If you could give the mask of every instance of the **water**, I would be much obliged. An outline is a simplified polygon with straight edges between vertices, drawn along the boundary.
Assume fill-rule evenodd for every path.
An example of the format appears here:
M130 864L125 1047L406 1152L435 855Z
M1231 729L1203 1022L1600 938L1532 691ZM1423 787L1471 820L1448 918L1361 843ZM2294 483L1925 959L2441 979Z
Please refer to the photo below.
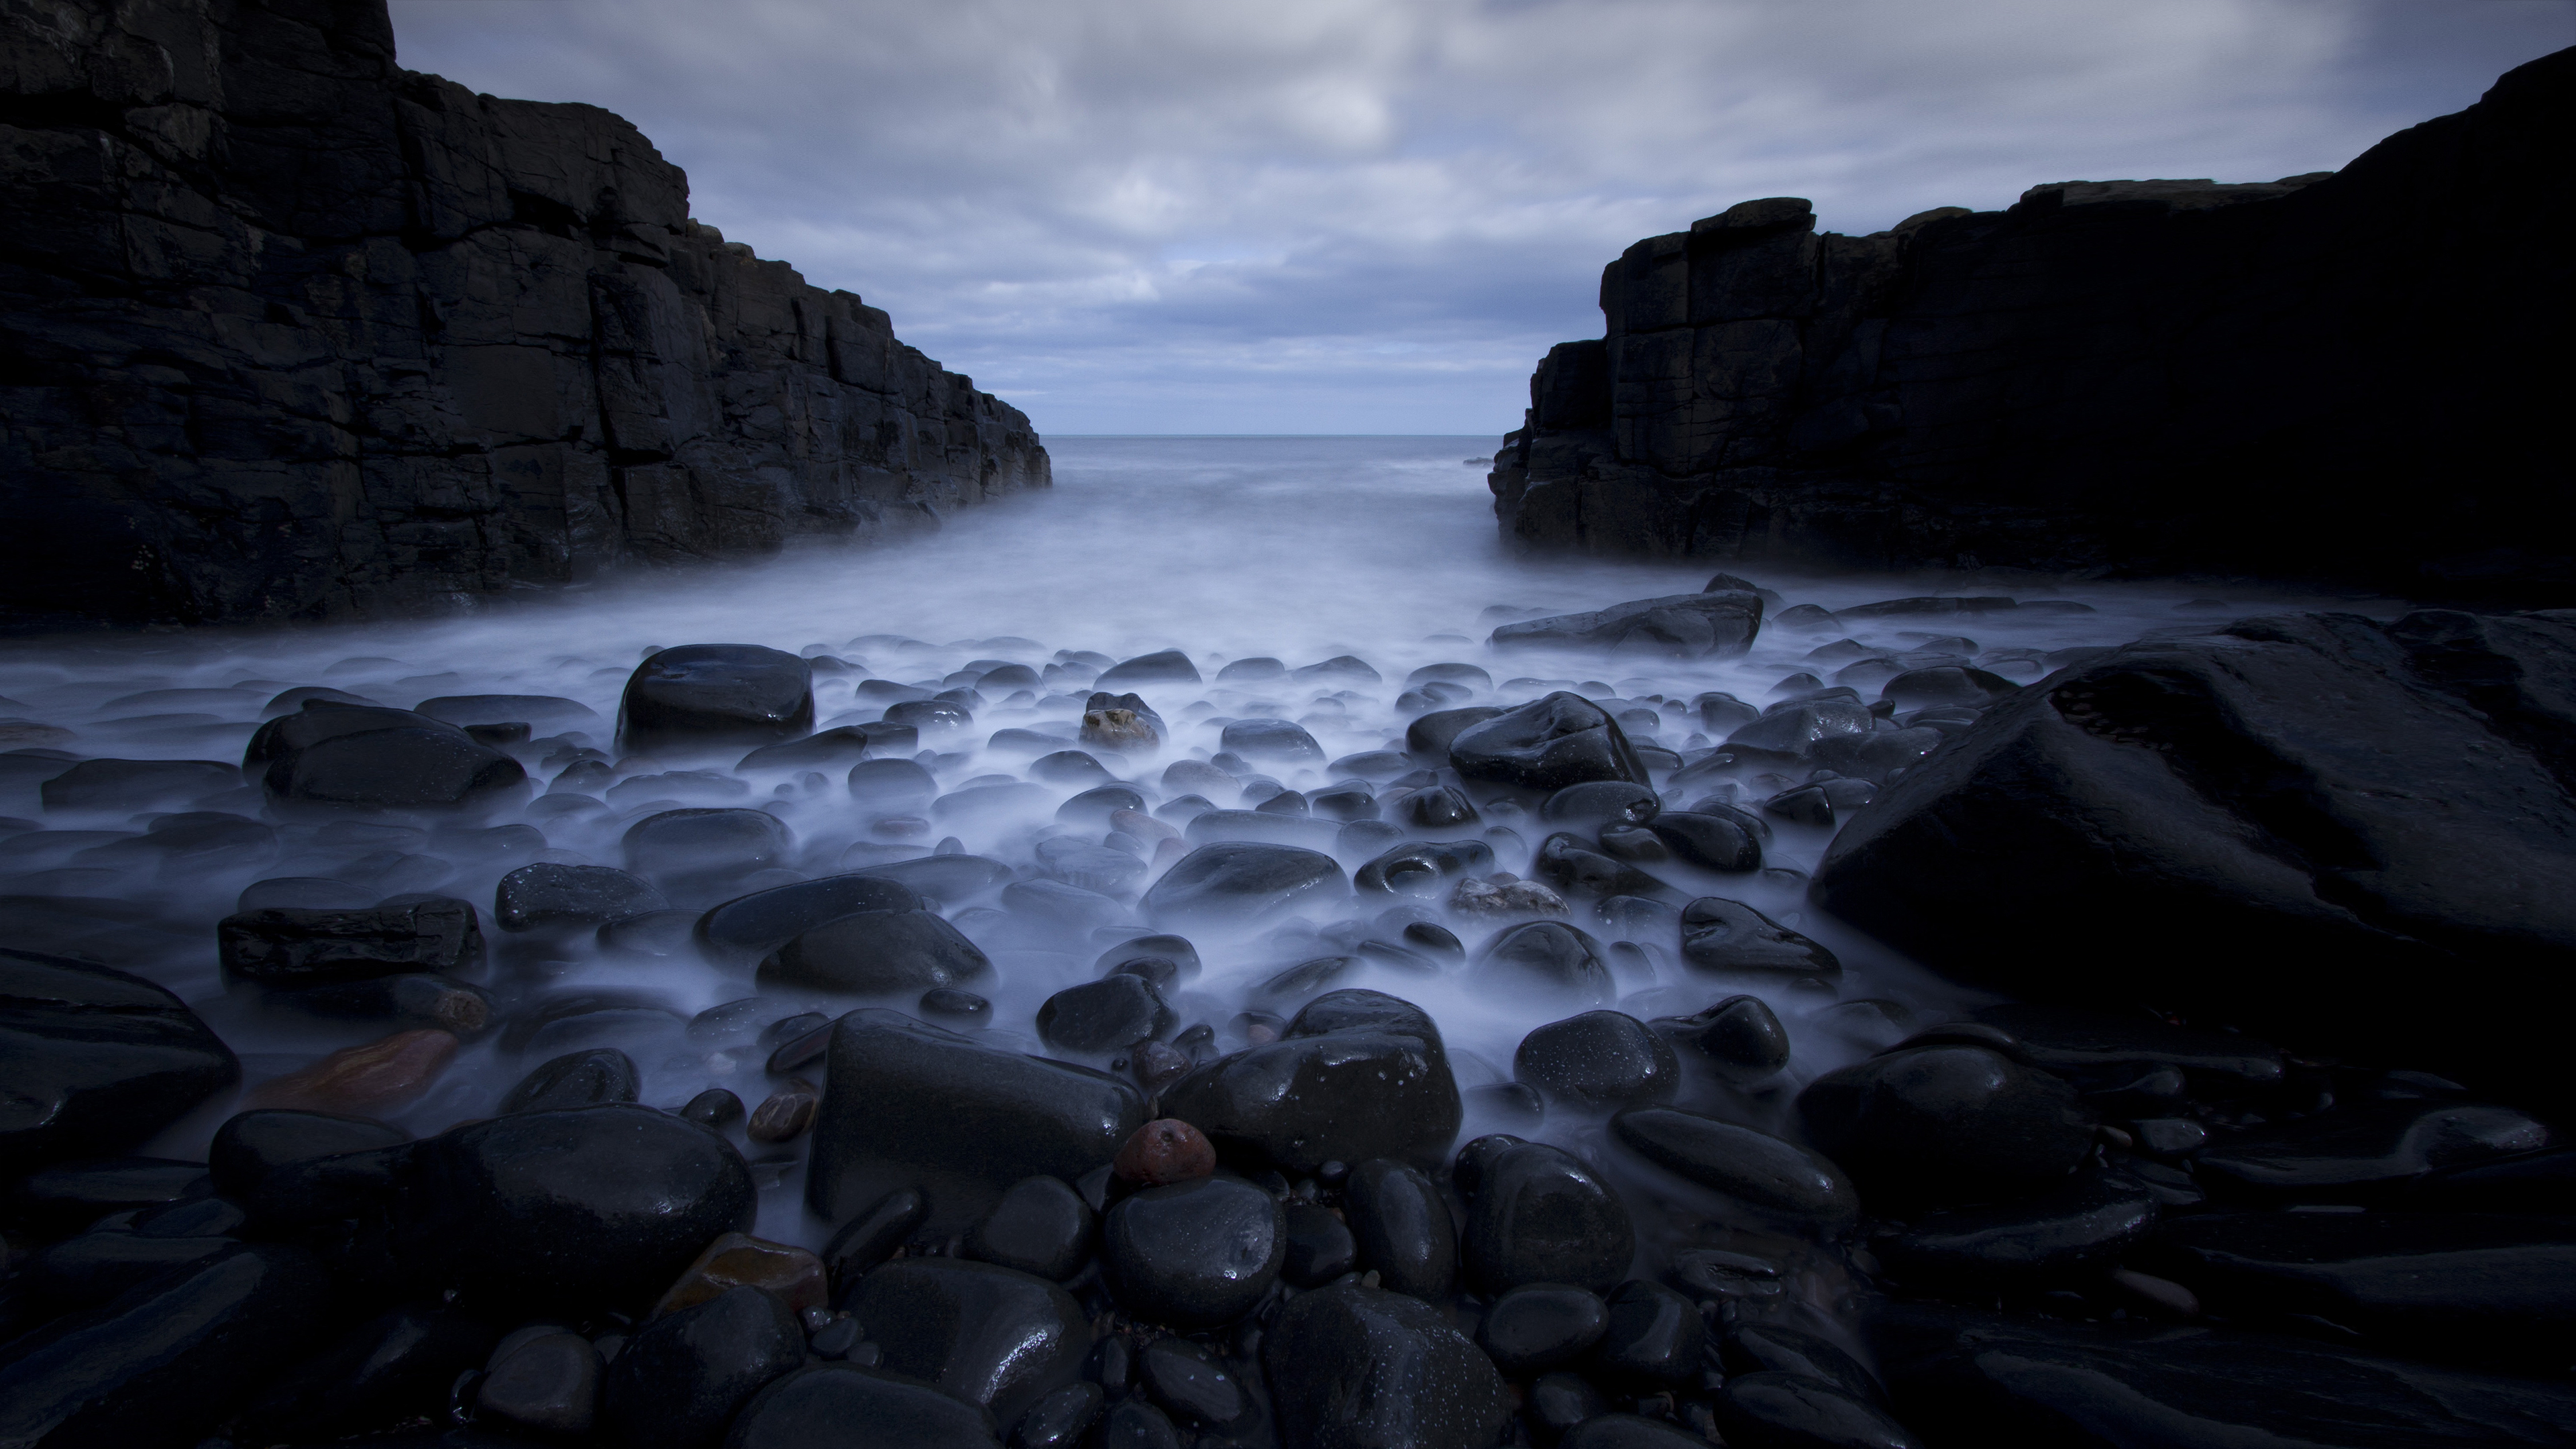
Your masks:
M0 749L0 888L19 945L89 956L160 980L202 1012L243 1055L250 1086L385 1028L283 1019L218 979L213 929L252 881L284 876L339 878L360 898L435 890L490 908L499 875L534 858L617 865L626 826L673 803L763 806L796 832L791 879L933 848L933 837L889 838L856 808L837 776L733 771L733 758L617 757L613 725L627 674L653 648L700 642L757 643L850 663L815 682L820 726L876 719L855 690L867 677L944 688L970 659L1049 665L1064 651L1186 651L1209 683L1141 689L1174 731L1160 755L1107 760L1149 795L1169 762L1214 754L1223 718L1279 715L1302 723L1331 759L1401 744L1406 674L1436 661L1477 663L1498 683L1465 702L1511 704L1560 687L1649 712L1637 734L1678 752L1711 744L1687 702L1713 689L1761 706L1780 682L1837 633L1766 632L1743 659L1695 662L1633 656L1494 656L1482 642L1496 621L1700 589L1709 564L1515 558L1497 541L1480 464L1491 438L1054 438L1056 488L948 519L937 533L874 552L813 545L763 563L639 577L402 623L12 640L1 653ZM614 781L571 814L544 802L466 831L432 822L273 822L274 840L191 854L164 849L150 828L167 810L270 818L255 789L85 815L41 812L37 786L63 756L236 761L275 694L319 684L405 708L431 696L496 693L562 696L596 716L516 750L541 785L585 745L613 758ZM513 943L486 924L494 954L482 981L518 1019L575 993L622 993L623 1007L555 1023L512 1052L499 1032L472 1044L431 1090L392 1115L418 1133L489 1113L506 1087L547 1054L596 1043L625 1046L645 1071L645 1100L669 1108L716 1084L756 1105L770 1088L756 1050L683 1033L688 1015L753 993L750 978L688 957ZM1742 898L1833 948L1847 969L1836 995L1765 981L1710 983L1630 954L1619 983L1638 1014L1691 1010L1738 991L1763 996L1789 1025L1796 1050L1788 1072L1736 1108L1774 1121L1802 1082L1886 1043L1853 1000L1887 1000L1933 1019L1965 1001L1868 941L1803 913L1794 878L1723 877L1653 866L1687 891ZM2045 655L2317 601L2166 586L1776 576L1752 571L1788 602L1836 607L1935 590L2074 600L2092 610L1886 621L1850 632L1864 644L1900 652L1964 630L1981 665L2026 681L2041 676ZM1336 981L1404 994L1439 1017L1464 1087L1507 1081L1519 1037L1566 1009L1476 989L1460 974L1427 979L1368 970ZM1000 967L994 1030L1035 1041L1033 1015L1048 993L1089 976L1101 942L973 917ZM1070 735L1085 690L994 692L968 729L923 741L941 786L1026 772L1028 752L983 748L993 731L1029 727ZM1177 1004L1235 1046L1247 993L1282 967L1341 948L1276 933L1200 942L1207 969ZM1036 841L1066 831L1041 812L940 824L968 849L1031 872ZM1227 662L1266 655L1294 668L1343 654L1367 660L1382 680L1216 682ZM803 1218L792 1152L754 1147L769 1157L762 1230L812 1242L824 1228ZM1830 832L1781 823L1765 863L1809 870ZM236 1104L212 1102L151 1149L190 1154ZM1498 843L1499 869L1521 873L1544 830L1523 816ZM1540 1133L1598 1155L1597 1124L1555 1117ZM1334 772L1309 764L1267 771L1288 789L1320 788ZM768 1018L832 1003L779 995ZM1453 919L1471 953L1491 927ZM671 770L712 768L714 780L656 780ZM1347 913L1365 923L1386 906L1382 898Z

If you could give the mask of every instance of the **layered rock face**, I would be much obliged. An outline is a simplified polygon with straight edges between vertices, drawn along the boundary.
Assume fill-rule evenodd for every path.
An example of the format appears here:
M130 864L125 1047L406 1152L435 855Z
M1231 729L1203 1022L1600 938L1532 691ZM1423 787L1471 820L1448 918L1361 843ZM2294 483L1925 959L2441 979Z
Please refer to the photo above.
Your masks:
M398 66L382 0L35 0L0 17L7 111L0 119L0 197L11 220L0 250L0 508L8 519L0 607L22 622L74 618L120 621L335 617L581 578L616 564L759 554L801 533L877 537L928 524L951 507L1050 482L1048 458L1024 416L893 337L886 314L845 291L826 292L688 217L685 176L622 118L589 106L497 100Z
M1602 553L1688 554L1836 566L1936 566L2310 575L2396 588L2554 599L2570 581L2565 453L2548 421L2572 379L2560 338L2576 318L2576 266L2563 240L2576 210L2565 189L2530 184L2576 167L2576 50L2511 71L2474 107L2394 135L2339 172L2240 186L2197 181L2073 182L2034 188L2006 212L1936 209L1873 236L1818 235L1806 201L1757 200L1632 247L1603 273L1604 339L1556 346L1534 374L1527 426L1509 438L1490 480L1506 538Z

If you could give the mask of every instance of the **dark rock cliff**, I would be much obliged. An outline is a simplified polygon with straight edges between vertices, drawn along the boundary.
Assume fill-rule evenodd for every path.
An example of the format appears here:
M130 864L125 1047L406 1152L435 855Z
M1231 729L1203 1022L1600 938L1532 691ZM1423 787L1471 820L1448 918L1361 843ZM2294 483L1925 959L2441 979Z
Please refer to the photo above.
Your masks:
M580 578L619 563L759 554L798 534L888 535L962 504L1050 482L1048 458L1024 416L894 338L886 314L845 291L824 292L688 217L685 176L622 118L590 106L498 100L397 66L384 0L25 0L0 18L0 510L0 609L19 622L332 618Z
M1491 478L1504 536L1533 545L1838 566L1936 566L2309 576L2415 591L2559 597L2576 590L2564 418L2576 373L2567 342L2576 314L2576 49L2513 70L2474 107L2394 135L2339 172L2236 187L2198 181L2076 182L2036 187L2000 214L1941 208L1869 237L1816 234L1806 201L1758 200L1632 247L1603 273L1604 339L1555 347L1534 375L1527 427L1509 437Z

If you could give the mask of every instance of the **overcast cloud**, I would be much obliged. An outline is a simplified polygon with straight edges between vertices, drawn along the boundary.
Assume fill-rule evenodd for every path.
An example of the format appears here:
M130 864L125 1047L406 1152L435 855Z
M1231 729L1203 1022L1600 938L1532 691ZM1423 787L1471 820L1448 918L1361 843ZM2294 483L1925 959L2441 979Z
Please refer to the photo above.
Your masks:
M1757 196L1809 196L1825 229L1868 233L1935 205L1998 208L2041 181L2159 176L2252 180L2339 167L2387 133L2470 104L2501 71L2576 41L2574 0L1196 0L391 0L403 62L497 95L597 103L629 117L689 174L697 218L891 312L899 335L1028 411L1042 432L1498 433L1518 424L1530 368L1552 342L1598 335L1597 273L1629 243Z

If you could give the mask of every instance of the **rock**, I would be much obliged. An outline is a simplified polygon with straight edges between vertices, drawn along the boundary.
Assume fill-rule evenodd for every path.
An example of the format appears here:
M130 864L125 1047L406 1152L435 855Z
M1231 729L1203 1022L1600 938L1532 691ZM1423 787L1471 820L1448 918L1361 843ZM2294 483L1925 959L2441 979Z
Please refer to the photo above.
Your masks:
M1448 761L1464 779L1552 792L1575 784L1602 781L1648 784L1647 771L1615 720L1593 703L1571 692L1559 691L1469 727L1451 741Z
M1047 1279L1060 1280L1071 1277L1089 1257L1096 1220L1090 1206L1059 1178L1039 1176L1026 1178L1006 1190L995 1206L966 1233L966 1251L975 1259Z
M1147 1344L1137 1361L1137 1372L1149 1393L1176 1421L1218 1431L1233 1426L1253 1415L1253 1404L1243 1385L1202 1347L1184 1338L1164 1337Z
M1087 931L1115 924L1127 917L1127 909L1116 899L1055 880L1018 881L1004 888L1001 899L1002 907L1027 919L1044 920L1062 929Z
M228 916L217 927L219 959L228 979L272 987L302 987L416 972L452 974L478 969L483 960L483 942L476 913L467 902L441 897L406 901L357 910L307 910L271 908Z
M1284 1262L1286 1241L1281 1206L1261 1189L1232 1176L1215 1176L1139 1190L1112 1205L1103 1220L1103 1262L1123 1306L1141 1318L1183 1329L1209 1328L1235 1321L1251 1310L1272 1287Z
M1721 1342L1721 1361L1729 1375L1775 1372L1813 1379L1839 1387L1857 1399L1884 1406L1885 1392L1867 1368L1843 1349L1819 1337L1774 1323L1753 1322L1735 1325L1726 1331Z
M137 811L210 797L239 787L241 772L217 761L130 760L102 758L69 763L39 786L39 797L47 811Z
M1104 1406L1105 1397L1099 1385L1079 1381L1054 1391L1024 1414L1012 1433L1012 1449L1075 1449Z
M2119 1014L2043 1004L2007 1003L1976 1009L1973 1020L2006 1033L2013 1055L2089 1090L2113 1089L2159 1067L2177 1068L2197 1087L2227 1095L2242 1095L2276 1087L2284 1078L2285 1058L2279 1049L2239 1034L2197 1031L2173 1026L2146 1014Z
M623 1052L612 1048L597 1048L565 1054L544 1062L511 1089L495 1112L502 1116L531 1111L561 1110L615 1102L635 1102L640 1096L641 1076L632 1060Z
M629 916L667 908L668 904L659 890L637 876L610 867L570 865L541 862L517 868L501 878L495 896L495 921L502 930L515 933L536 930L590 928Z
M1129 1397L1111 1407L1097 1435L1098 1449L1185 1449L1185 1441L1168 1416L1156 1405L1141 1397Z
M742 1408L725 1440L725 1449L805 1449L847 1440L852 1425L866 1425L867 1449L1001 1449L989 1412L913 1379L888 1372L835 1363L811 1365L772 1382Z
M255 1205L270 1174L300 1163L341 1154L390 1147L410 1140L409 1133L384 1122L305 1111L267 1109L239 1112L218 1128L209 1147L206 1169L216 1192Z
M1848 1171L1870 1199L1966 1201L2029 1194L2060 1182L2092 1151L2092 1122L2070 1087L1982 1047L1934 1046L1898 1050L1829 1073L1808 1084L1796 1101L1808 1135L1825 1154Z
M1671 1047L1637 1019L1615 1011L1597 1010L1538 1027L1525 1035L1514 1054L1514 1075L1557 1102L1578 1108L1596 1110L1669 1100L1678 1089L1681 1069Z
M761 963L757 977L763 984L862 996L916 995L929 989L977 985L993 979L990 958L944 919L929 910L897 910L847 915L800 933Z
M1426 1013L1408 1003L1372 990L1332 990L1307 1004L1276 1039L1204 1064L1162 1093L1163 1110L1203 1131L1220 1151L1308 1175L1330 1160L1347 1162L1375 1157L1435 1161L1445 1154L1462 1118L1462 1107L1438 1029Z
M338 984L261 992L264 1006L324 1019L365 1021L437 1027L467 1041L481 1036L495 1024L497 1007L490 992L454 978L430 973L413 973Z
M843 874L768 889L741 896L707 910L696 923L691 934L704 953L721 964L740 965L755 962L807 932L839 920L871 912L919 911L927 905L919 892L895 880L868 874Z
M1569 1285L1540 1283L1514 1288L1496 1297L1486 1310L1478 1326L1477 1339L1503 1372L1517 1376L1544 1370L1573 1360L1599 1340L1608 1326L1608 1311L1599 1295Z
M587 1437L595 1419L603 1366L599 1353L590 1342L574 1332L557 1330L504 1342L475 1391L475 1416L546 1437Z
M139 977L82 962L0 947L0 1103L0 1175L14 1178L53 1160L135 1145L241 1079L239 1061L228 1047L172 993Z
M236 1246L234 1238L218 1234L151 1236L130 1232L100 1230L84 1232L36 1251L24 1260L13 1283L21 1302L49 1316L102 1304L174 1271L195 1267Z
M1595 828L1609 824L1643 824L1655 818L1662 809L1660 798L1644 784L1621 780L1576 784L1554 792L1540 805L1540 819L1579 828Z
M1111 1165L1113 1173L1122 1181L1143 1186L1158 1186L1208 1176L1215 1171L1217 1160L1215 1148L1199 1130L1187 1122L1174 1118L1160 1118L1142 1125L1121 1147Z
M480 812L519 801L527 789L527 771L517 760L470 737L466 731L406 712L329 706L314 702L301 714L271 721L250 744L244 770L255 770L267 799L280 810L300 814L320 812Z
M802 1083L794 1083L788 1088L772 1094L750 1113L745 1134L755 1142L780 1143L794 1140L808 1129L819 1107L819 1094Z
M600 1407L600 1426L618 1443L640 1449L699 1449L719 1443L729 1421L762 1387L805 1364L805 1336L793 1311L776 1297L750 1286L733 1286L686 1307L661 1314L630 1335L606 1373Z
M867 867L856 874L897 882L942 905L955 905L1011 880L1015 874L1008 865L987 858L962 854L928 856Z
M1686 1445L1703 1445L1710 1441L1670 1422L1634 1414L1602 1413L1580 1420L1557 1441L1562 1449L1677 1449Z
M1454 787L1443 785L1410 792L1396 802L1396 811L1405 823L1417 829L1432 830L1460 829L1479 823L1480 818L1473 804L1463 792Z
M1699 1311L1690 1300L1659 1284L1633 1279L1620 1284L1606 1299L1606 1325L1590 1356L1597 1372L1610 1381L1638 1386L1678 1386L1697 1382L1708 1341Z
M1467 917L1488 920L1523 920L1535 916L1563 916L1569 912L1565 900L1549 887L1536 881L1515 881L1499 886L1471 877L1461 878L1450 893L1447 905L1451 911Z
M1762 862L1762 836L1748 822L1733 815L1693 811L1677 811L1660 814L1645 826L1676 858L1704 869L1729 873L1742 873L1759 870Z
M1136 1089L1101 1072L1017 1054L880 1008L864 1008L842 1017L833 1030L823 1104L816 1124L806 1186L807 1206L828 1221L840 1221L897 1189L918 1189L926 1199L929 1229L944 1234L960 1231L994 1204L1008 1187L1035 1172L1073 1181L1108 1163L1145 1119Z
M1701 897L1684 906L1681 917L1683 963L1698 971L1721 976L1762 975L1813 976L1832 981L1841 975L1840 961L1822 945L1781 925L1746 904L1717 897Z
M902 758L867 759L851 766L845 780L851 797L869 807L890 812L927 804L939 794L937 783L926 768L914 760Z
M1113 1053L1168 1033L1178 1025L1178 1018L1151 982L1136 974L1116 974L1061 990L1042 1003L1036 1018L1041 1038L1061 1050L1090 1054Z
M1605 1292L1626 1278L1637 1240L1625 1206L1609 1185L1571 1154L1552 1146L1500 1137L1481 1139L1466 1150L1478 1158L1472 1186L1461 1180L1471 1202L1464 1237L1464 1260L1470 1279L1490 1296L1531 1283L1554 1282ZM1493 1144L1480 1154L1478 1144Z
M819 1257L805 1249L769 1241L740 1232L725 1232L708 1244L654 1305L650 1316L656 1318L702 1304L740 1287L758 1288L772 1295L794 1314L822 1307L829 1299L825 1268Z
M243 1412L237 1437L261 1443L316 1442L356 1435L387 1425L446 1413L458 1378L488 1362L498 1331L470 1315L446 1309L405 1305L359 1325L327 1349L266 1384Z
M1492 1361L1452 1327L1441 1311L1410 1297L1347 1283L1299 1296L1284 1309L1266 1336L1263 1353L1284 1443L1338 1449L1400 1444L1427 1449L1474 1449L1497 1442L1511 1411Z
M2430 1171L2536 1151L2552 1141L2548 1127L2513 1108L2458 1101L2425 1101L2345 1110L2279 1123L2229 1135L2201 1153L2194 1163L2195 1175L2216 1189L2241 1195L2312 1202L2351 1202L2354 1194L2395 1187Z
M1014 1422L1031 1407L1078 1376L1091 1337L1081 1309L1064 1290L1040 1278L992 1264L940 1258L908 1258L874 1269L842 1296L841 1305L868 1327L870 1338L885 1350L884 1368L933 1384L959 1401L990 1411L996 1423Z
M293 1364L327 1326L331 1285L313 1256L282 1244L234 1245L196 1265L150 1281L99 1307L55 1320L15 1338L0 1369L0 1433L21 1444L189 1444L213 1430L267 1378Z
M1201 923L1241 928L1338 902L1349 894L1349 879L1332 857L1316 851L1275 844L1239 841L1200 845L1165 872L1139 901L1138 908L1147 920L1166 927L1186 927Z
M1621 1113L1611 1121L1613 1132L1621 1142L1645 1158L1681 1176L1765 1210L1791 1216L1831 1229L1849 1225L1858 1215L1860 1198L1837 1165L1798 1145L1744 1126L1665 1107L1645 1107Z
M1716 1402L1717 1422L1732 1444L1828 1444L1856 1449L1916 1449L1922 1442L1880 1408L1823 1380L1785 1373L1762 1371L1730 1377Z
M1492 631L1487 642L1496 649L1520 647L1591 648L1650 653L1685 659L1738 657L1748 651L1760 627L1763 605L1757 594L1732 591L1654 598L1615 605L1607 609L1503 624Z
M1150 750L1160 745L1163 733L1160 718L1132 694L1112 698L1104 694L1095 694L1084 712L1078 738L1082 744L1114 752Z
M1291 721L1280 719L1253 718L1234 720L1223 727L1220 748L1238 753L1247 759L1321 763L1325 757L1323 750L1306 730Z
M7 1200L10 1214L48 1236L89 1226L108 1214L180 1202L204 1192L207 1180L202 1164L167 1158L122 1156L78 1159L40 1169L16 1183Z
M622 851L628 868L679 898L711 892L731 895L743 878L783 863L793 841L792 832L776 817L759 810L693 807L662 811L636 823L623 834Z
M306 1066L258 1084L245 1099L248 1106L361 1116L389 1113L410 1104L433 1086L456 1057L461 1045L455 1034L434 1027L398 1032L373 1042L334 1051Z
M1385 1158L1372 1158L1353 1167L1344 1187L1345 1215L1361 1261L1378 1274L1381 1288L1435 1302L1446 1301L1456 1280L1458 1263L1457 1233L1445 1196L1418 1167Z
M1726 997L1698 1015L1674 1023L1676 1040L1689 1043L1719 1076L1736 1085L1752 1085L1775 1075L1787 1064L1791 1051L1789 1036L1774 1011L1757 996L1739 995Z
M714 644L665 649L647 657L630 676L621 701L617 736L628 751L682 750L717 745L761 745L782 742L811 732L814 716L810 665L801 658L762 646Z
M1501 988L1536 992L1551 1000L1572 1003L1607 1004L1615 994L1615 984L1600 954L1600 942L1586 933L1563 922L1542 920L1511 927L1489 940L1476 956L1475 975Z
M1963 1286L1980 1293L2005 1284L2029 1285L2068 1280L2113 1262L2155 1226L2160 1206L2147 1190L2114 1174L2087 1174L2029 1202L1931 1212L1914 1217L1901 1229L1874 1237L1871 1245L1892 1276L1909 1284Z
M918 731L911 726L883 721L825 729L800 739L760 746L744 754L734 767L738 772L808 770L830 773L852 768L872 756L908 756L919 748Z
M1563 1436L1589 1420L1609 1420L1615 1430L1618 1420L1637 1417L1607 1415L1602 1395L1590 1383L1574 1373L1560 1371L1540 1375L1525 1394L1525 1410L1529 1421L1542 1436Z
M613 1104L568 1111L533 1112L461 1126L417 1144L392 1207L391 1240L397 1257L422 1283L530 1306L647 1305L683 1271L712 1237L749 1229L755 1202L749 1170L729 1143L711 1129L635 1104Z
M1358 891L1435 898L1450 889L1451 880L1476 872L1492 870L1494 854L1487 842L1473 839L1449 841L1406 841L1373 857L1352 876Z
M1174 648L1128 659L1113 666L1098 676L1092 683L1100 690L1155 684L1197 684L1202 678L1187 655Z
M1740 756L1748 754L1798 761L1812 759L1829 741L1865 737L1873 732L1876 718L1857 700L1828 698L1785 701L1727 736L1725 749Z
M1680 900L1684 894L1645 871L1588 848L1582 838L1560 831L1544 839L1529 868L1569 897L1594 899L1619 896Z
M1948 665L1906 670L1886 680L1879 697L1902 711L1942 706L1987 707L2015 693L2021 686L1990 671L1954 665Z
M746 1119L746 1109L737 1094L722 1088L711 1088L694 1096L680 1110L679 1115L685 1119L720 1131Z
M1436 768L1448 765L1451 746L1458 735L1471 728L1506 712L1497 706L1473 706L1433 711L1419 715L1407 725L1404 755L1416 764ZM1396 770L1388 778L1400 777L1406 771Z
M1355 1270L1358 1260L1358 1249L1352 1230L1335 1213L1312 1203L1291 1200L1284 1208L1285 1248L1281 1272L1284 1281L1301 1289L1318 1287Z
M902 1248L928 1216L928 1202L917 1189L903 1188L890 1193L842 1225L825 1247L822 1254L831 1281L844 1288Z

